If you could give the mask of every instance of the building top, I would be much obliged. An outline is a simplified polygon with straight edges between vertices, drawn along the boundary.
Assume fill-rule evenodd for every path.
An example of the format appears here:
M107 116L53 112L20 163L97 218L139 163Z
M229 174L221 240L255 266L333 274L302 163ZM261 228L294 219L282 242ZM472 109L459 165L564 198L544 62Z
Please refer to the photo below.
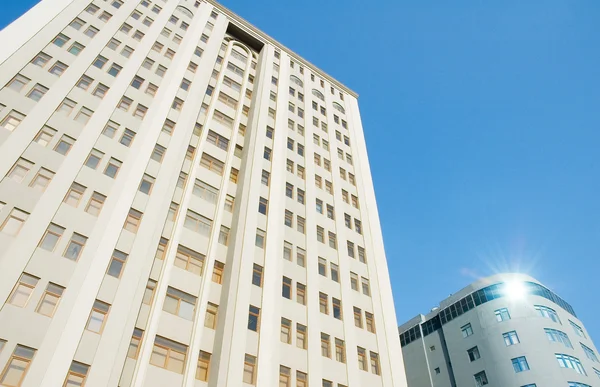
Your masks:
M500 274L481 279L471 284L440 302L439 307L435 307L426 315L419 315L398 327L401 336L421 324L425 336L457 317L482 304L498 298L509 296L515 292L543 297L553 302L575 317L577 317L573 308L565 301L555 293L545 287L535 279L523 274L505 274Z
M244 28L245 32L258 39L266 42L288 53L294 60L298 64L308 68L316 74L331 82L337 88L355 98L358 98L358 94L325 72L306 60L290 49L286 47L276 40L271 37L267 34L217 1L213 0L205 0L210 4L216 7L217 9Z

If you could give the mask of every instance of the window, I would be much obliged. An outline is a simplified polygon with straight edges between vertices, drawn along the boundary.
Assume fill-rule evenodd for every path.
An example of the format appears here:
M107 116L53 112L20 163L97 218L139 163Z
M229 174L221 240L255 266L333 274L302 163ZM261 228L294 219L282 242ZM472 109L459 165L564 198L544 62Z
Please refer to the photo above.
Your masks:
M104 173L105 175L114 179L116 176L122 164L122 162L113 158L111 158L108 163L105 169Z
M357 247L358 253L359 261L363 263L366 263L366 254L364 248L360 246Z
M317 239L319 242L324 243L325 241L324 233L324 229L322 227L318 226L317 227Z
M54 136L57 132L56 130L49 127L48 126L44 126L38 133L34 141L40 145L44 147L48 145Z
M221 284L222 282L224 270L224 263L217 261L215 261L213 269L212 280L214 282L218 284Z
M560 320L555 310L544 306L539 305L535 305L534 307L541 317L548 318L557 323L560 323Z
M194 320L194 312L196 308L196 297L192 296L191 294L185 293L169 286L167 289L167 294L165 297L165 302L163 306L164 311L175 315L190 321Z
M370 284L368 279L363 277L361 277L362 291L364 295L370 296Z
M511 359L512 363L515 373L519 373L530 369L528 363L526 359L527 358L523 356Z
M177 251L174 262L174 265L182 269L198 275L202 275L205 256L181 245L179 245Z
M94 216L98 216L103 206L106 196L103 195L96 192L94 192L91 197L86 207L85 211L90 214Z
M69 371L64 382L64 386L68 387L73 386L84 386L90 366L85 364L74 361L72 361Z
M0 377L0 385L5 386L20 386L27 373L30 365L37 350L35 349L21 345L17 345L11 356L8 360L6 365Z
M52 283L48 283L45 291L36 309L37 313L50 317L52 317L60 300L60 299L65 288L61 286Z
M204 351L200 351L197 367L196 375L196 379L203 381L208 381L211 358L212 354Z
M514 345L520 343L520 341L516 332L517 331L511 331L503 334L504 341L506 346L509 346Z
M63 254L64 257L72 260L77 261L80 256L83 249L88 238L84 236L77 233L73 233L70 240L68 245Z
M114 250L107 271L106 275L112 276L116 278L120 278L123 268L125 265L128 255L118 250Z
M296 291L297 299L296 299L298 303L302 305L306 305L306 287L305 285L298 282L297 283L297 287Z
M495 311L495 315L498 322L500 322L508 320L511 318L509 312L507 308L502 308Z
M209 130L209 132L207 136L207 141L212 144L223 150L227 151L229 143L228 139L222 136L211 130Z
M200 165L207 169L212 171L222 176L223 175L224 167L224 163L217 159L211 156L206 153L203 153L203 154L200 161Z
M95 301L87 323L86 329L92 332L97 333L101 333L109 311L110 305L95 299Z
M216 204L218 195L218 189L213 187L202 181L196 179L194 185L193 190L193 194L199 198L203 199L212 204Z
M160 336L156 336L150 360L150 364L181 374L183 374L187 351L187 346L165 338Z
M318 271L320 275L327 277L327 261L323 258L319 257L318 262Z
M99 83L94 90L92 94L93 95L101 99L105 96L108 91L109 88L106 85Z
M164 259L165 254L168 243L168 239L161 237L158 244L156 253L155 254L155 259L159 259L160 260Z
M212 227L212 220L209 219L199 214L194 212L195 211L188 210L184 224L184 228L185 227L195 232L208 237L210 235L210 231Z
M577 382L568 382L568 387L591 387L589 385ZM536 387L536 385L535 384L531 384L533 385L523 386L524 387Z
M143 298L143 304L150 305L151 305L156 287L157 282L151 279L149 279L146 286Z
M253 385L255 384L256 362L256 357L248 354L245 355L244 365L243 378L243 382L246 383Z
M266 186L269 186L270 174L268 171L264 170L262 170L261 183Z
M155 146L151 155L151 159L156 161L159 163L161 163L163 159L166 149L166 148L158 144L155 144Z
M474 375L475 383L476 387L481 387L489 384L485 371L482 371Z
M7 175L7 177L13 180L18 183L22 182L27 174L31 169L35 165L29 161L19 157L19 159L12 168Z
M30 91L27 95L27 97L37 102L41 99L48 90L49 89L43 86L44 85L36 84Z
M259 287L262 287L263 267L257 264L254 264L253 267L252 280L252 284Z
M586 357L594 362L599 362L598 358L594 351L590 348L581 343L580 344L583 350L586 355Z
M578 374L587 375L579 359L575 357L564 354L559 354L555 354L555 355L558 362L561 368L570 368L576 371Z
M210 329L215 329L216 327L218 312L218 305L209 302L207 305L207 309L205 319L205 327L212 328Z
M469 359L472 362L477 360L481 357L477 346L474 347L468 350L467 351Z
M324 333L321 333L321 352L322 356L326 357L331 358L331 349L330 336Z
M11 212L2 225L0 231L4 233L13 236L17 236L22 227L24 223L27 219L29 214L17 208L12 208Z
M281 342L288 344L291 344L291 329L292 323L289 319L281 318L281 325L280 338Z
M366 352L365 348L357 347L359 369L368 372L368 368L367 361Z
M365 318L367 331L368 331L372 333L376 333L375 326L374 318L373 314L370 313L365 311Z
M104 154L96 149L92 149L92 150L88 156L87 161L86 159L85 165L90 168L95 170L99 164Z
M341 301L335 298L332 298L333 314L334 318L341 320L342 320L342 310Z
M291 300L291 295L292 281L291 279L287 277L283 277L282 284L282 297L286 298Z
M569 338L567 334L561 331L553 329L545 328L544 330L547 337L549 341L554 342L559 342L569 348L573 348L573 347Z
M38 278L26 273L22 273L18 283L17 283L8 299L8 303L18 307L24 308L27 304L40 278Z
M462 334L463 338L469 337L470 336L474 334L473 329L470 323L467 324L461 327Z
M136 210L132 208L130 208L129 212L127 217L123 228L133 233L136 233L138 229L141 222L141 219L143 214L139 211Z
M569 321L569 322L571 326L577 335L581 337L586 338L586 336L582 328L578 325L570 320Z
M327 294L320 292L319 295L319 304L320 312L326 314L328 314L329 313L328 308L328 298Z
M142 340L142 336L144 335L144 331L140 329L136 328L133 331L133 335L131 336L131 340L129 343L129 348L127 351L127 357L129 357L133 359L137 359L139 352L140 348L140 344Z
M230 229L222 225L221 225L218 242L226 246L228 245L228 242Z
M370 352L371 370L372 373L378 375L380 375L380 363L378 354L374 352Z
M130 147L131 143L132 143L135 136L135 132L132 131L126 128L120 140L119 141L121 144L127 147Z
M268 214L267 213L268 207L268 200L262 197L260 197L259 202L258 212L264 215Z
M358 275L355 273L351 272L350 274L351 282L351 288L356 291L359 291L358 286Z
M43 237L38 246L39 247L52 252L53 251L65 230L66 229L55 224L51 223L48 227Z

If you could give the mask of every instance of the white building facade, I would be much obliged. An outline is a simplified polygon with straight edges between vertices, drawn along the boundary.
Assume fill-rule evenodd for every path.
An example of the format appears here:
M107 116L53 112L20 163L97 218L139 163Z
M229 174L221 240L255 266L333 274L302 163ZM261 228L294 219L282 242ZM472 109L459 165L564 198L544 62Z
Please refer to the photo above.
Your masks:
M479 280L443 301L426 316L420 315L402 325L399 329L404 360L409 387L510 387L588 387L600 385L600 363L596 348L583 324L577 317L571 305L533 278L519 274L501 274Z
M279 387L406 386L389 277L356 94L214 1L174 0L44 0L0 33L0 231L0 386L244 386Z

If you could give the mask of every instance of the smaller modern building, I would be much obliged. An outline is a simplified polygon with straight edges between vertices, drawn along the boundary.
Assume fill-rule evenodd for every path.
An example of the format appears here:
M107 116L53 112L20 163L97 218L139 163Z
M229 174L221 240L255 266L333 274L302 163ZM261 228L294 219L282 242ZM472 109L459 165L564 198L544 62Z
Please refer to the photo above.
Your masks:
M501 274L476 281L443 301L427 315L419 315L399 327L400 338L409 387L585 387L600 386L600 364L595 346L571 305L533 278L520 274Z

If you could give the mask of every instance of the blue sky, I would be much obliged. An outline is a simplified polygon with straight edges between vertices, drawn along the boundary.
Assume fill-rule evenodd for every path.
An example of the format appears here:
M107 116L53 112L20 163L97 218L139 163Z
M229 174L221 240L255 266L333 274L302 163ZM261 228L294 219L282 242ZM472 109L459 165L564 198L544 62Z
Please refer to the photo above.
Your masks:
M393 0L370 2L354 0L340 1L223 0L223 4L358 92L383 230L399 323L429 309L476 278L514 269L534 276L571 303L594 338L600 339L598 298L600 242L600 28L600 2L592 0L417 1ZM35 1L21 0L2 4L1 28L29 8Z

